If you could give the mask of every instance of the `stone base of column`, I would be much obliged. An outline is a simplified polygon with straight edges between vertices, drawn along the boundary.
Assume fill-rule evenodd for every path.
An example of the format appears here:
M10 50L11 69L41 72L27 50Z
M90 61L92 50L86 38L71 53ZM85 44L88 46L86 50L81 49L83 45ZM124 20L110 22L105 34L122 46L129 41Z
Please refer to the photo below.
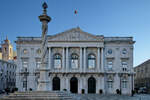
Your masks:
M39 84L38 83L37 91L50 91L50 81L48 77L49 75L48 76L49 70L50 69L46 67L47 65L47 63L42 63L42 66L39 68L40 72L40 79L38 80Z
M43 81L39 80L40 83L39 84L37 88L37 91L50 91L51 90L50 87L50 81L47 80L46 82L45 80Z

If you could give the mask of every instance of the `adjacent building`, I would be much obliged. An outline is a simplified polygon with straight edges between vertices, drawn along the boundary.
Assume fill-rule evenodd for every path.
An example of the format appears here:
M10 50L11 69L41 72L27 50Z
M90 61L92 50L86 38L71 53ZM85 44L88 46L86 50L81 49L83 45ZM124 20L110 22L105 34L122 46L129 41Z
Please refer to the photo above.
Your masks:
M150 59L146 61L139 65L134 68L135 73L136 71L135 80L135 88L138 89L141 87L145 87L149 90L147 91L150 92Z
M10 39L9 41L7 37L5 41L4 39L4 43L1 44L0 53L0 90L5 90L3 89L9 88L11 91L13 87L14 88L15 88L16 76L16 69L17 67L15 63L13 47L11 43L10 44Z
M16 74L15 71L16 73L16 68L17 68L16 64L13 64L15 63L11 61L7 62L9 61L0 60L0 90L5 90L3 89L9 88L11 91L14 87L15 88L16 78Z

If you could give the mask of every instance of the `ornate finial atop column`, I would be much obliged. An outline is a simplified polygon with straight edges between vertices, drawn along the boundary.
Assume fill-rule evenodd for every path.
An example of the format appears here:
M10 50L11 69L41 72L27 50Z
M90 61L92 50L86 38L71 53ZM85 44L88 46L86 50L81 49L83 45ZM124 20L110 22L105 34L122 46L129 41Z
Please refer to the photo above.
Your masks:
M48 6L45 1L42 6L43 8L43 14L39 16L40 21L43 22L41 21L45 21L49 22L51 19L47 14L47 10L45 10L49 7Z
M48 22L52 21L51 20L51 19L47 14L47 10L46 10L48 7L45 1L42 6L43 8L43 14L39 16L40 21L42 22L42 37L47 34L48 28Z
M48 7L45 1L42 6L44 10L43 9L43 14L46 14L48 12L46 10Z

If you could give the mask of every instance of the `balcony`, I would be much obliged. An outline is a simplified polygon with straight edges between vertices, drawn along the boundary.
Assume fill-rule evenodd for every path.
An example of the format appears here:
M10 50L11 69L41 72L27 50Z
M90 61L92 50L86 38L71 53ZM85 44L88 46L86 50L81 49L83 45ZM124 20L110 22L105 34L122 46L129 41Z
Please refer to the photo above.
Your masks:
M22 70L21 68L20 74L29 74L29 70L27 68L23 68Z

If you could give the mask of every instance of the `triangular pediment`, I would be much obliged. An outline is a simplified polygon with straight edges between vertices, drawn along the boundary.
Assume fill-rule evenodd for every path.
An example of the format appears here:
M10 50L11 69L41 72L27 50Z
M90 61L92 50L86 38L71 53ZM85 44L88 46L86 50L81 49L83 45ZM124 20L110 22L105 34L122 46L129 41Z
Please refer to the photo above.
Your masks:
M78 27L77 28L73 28L69 30L65 31L61 33L55 34L57 35L49 36L48 37L48 41L103 41L104 39L105 38L101 35L97 36L98 35L93 35L83 31Z

